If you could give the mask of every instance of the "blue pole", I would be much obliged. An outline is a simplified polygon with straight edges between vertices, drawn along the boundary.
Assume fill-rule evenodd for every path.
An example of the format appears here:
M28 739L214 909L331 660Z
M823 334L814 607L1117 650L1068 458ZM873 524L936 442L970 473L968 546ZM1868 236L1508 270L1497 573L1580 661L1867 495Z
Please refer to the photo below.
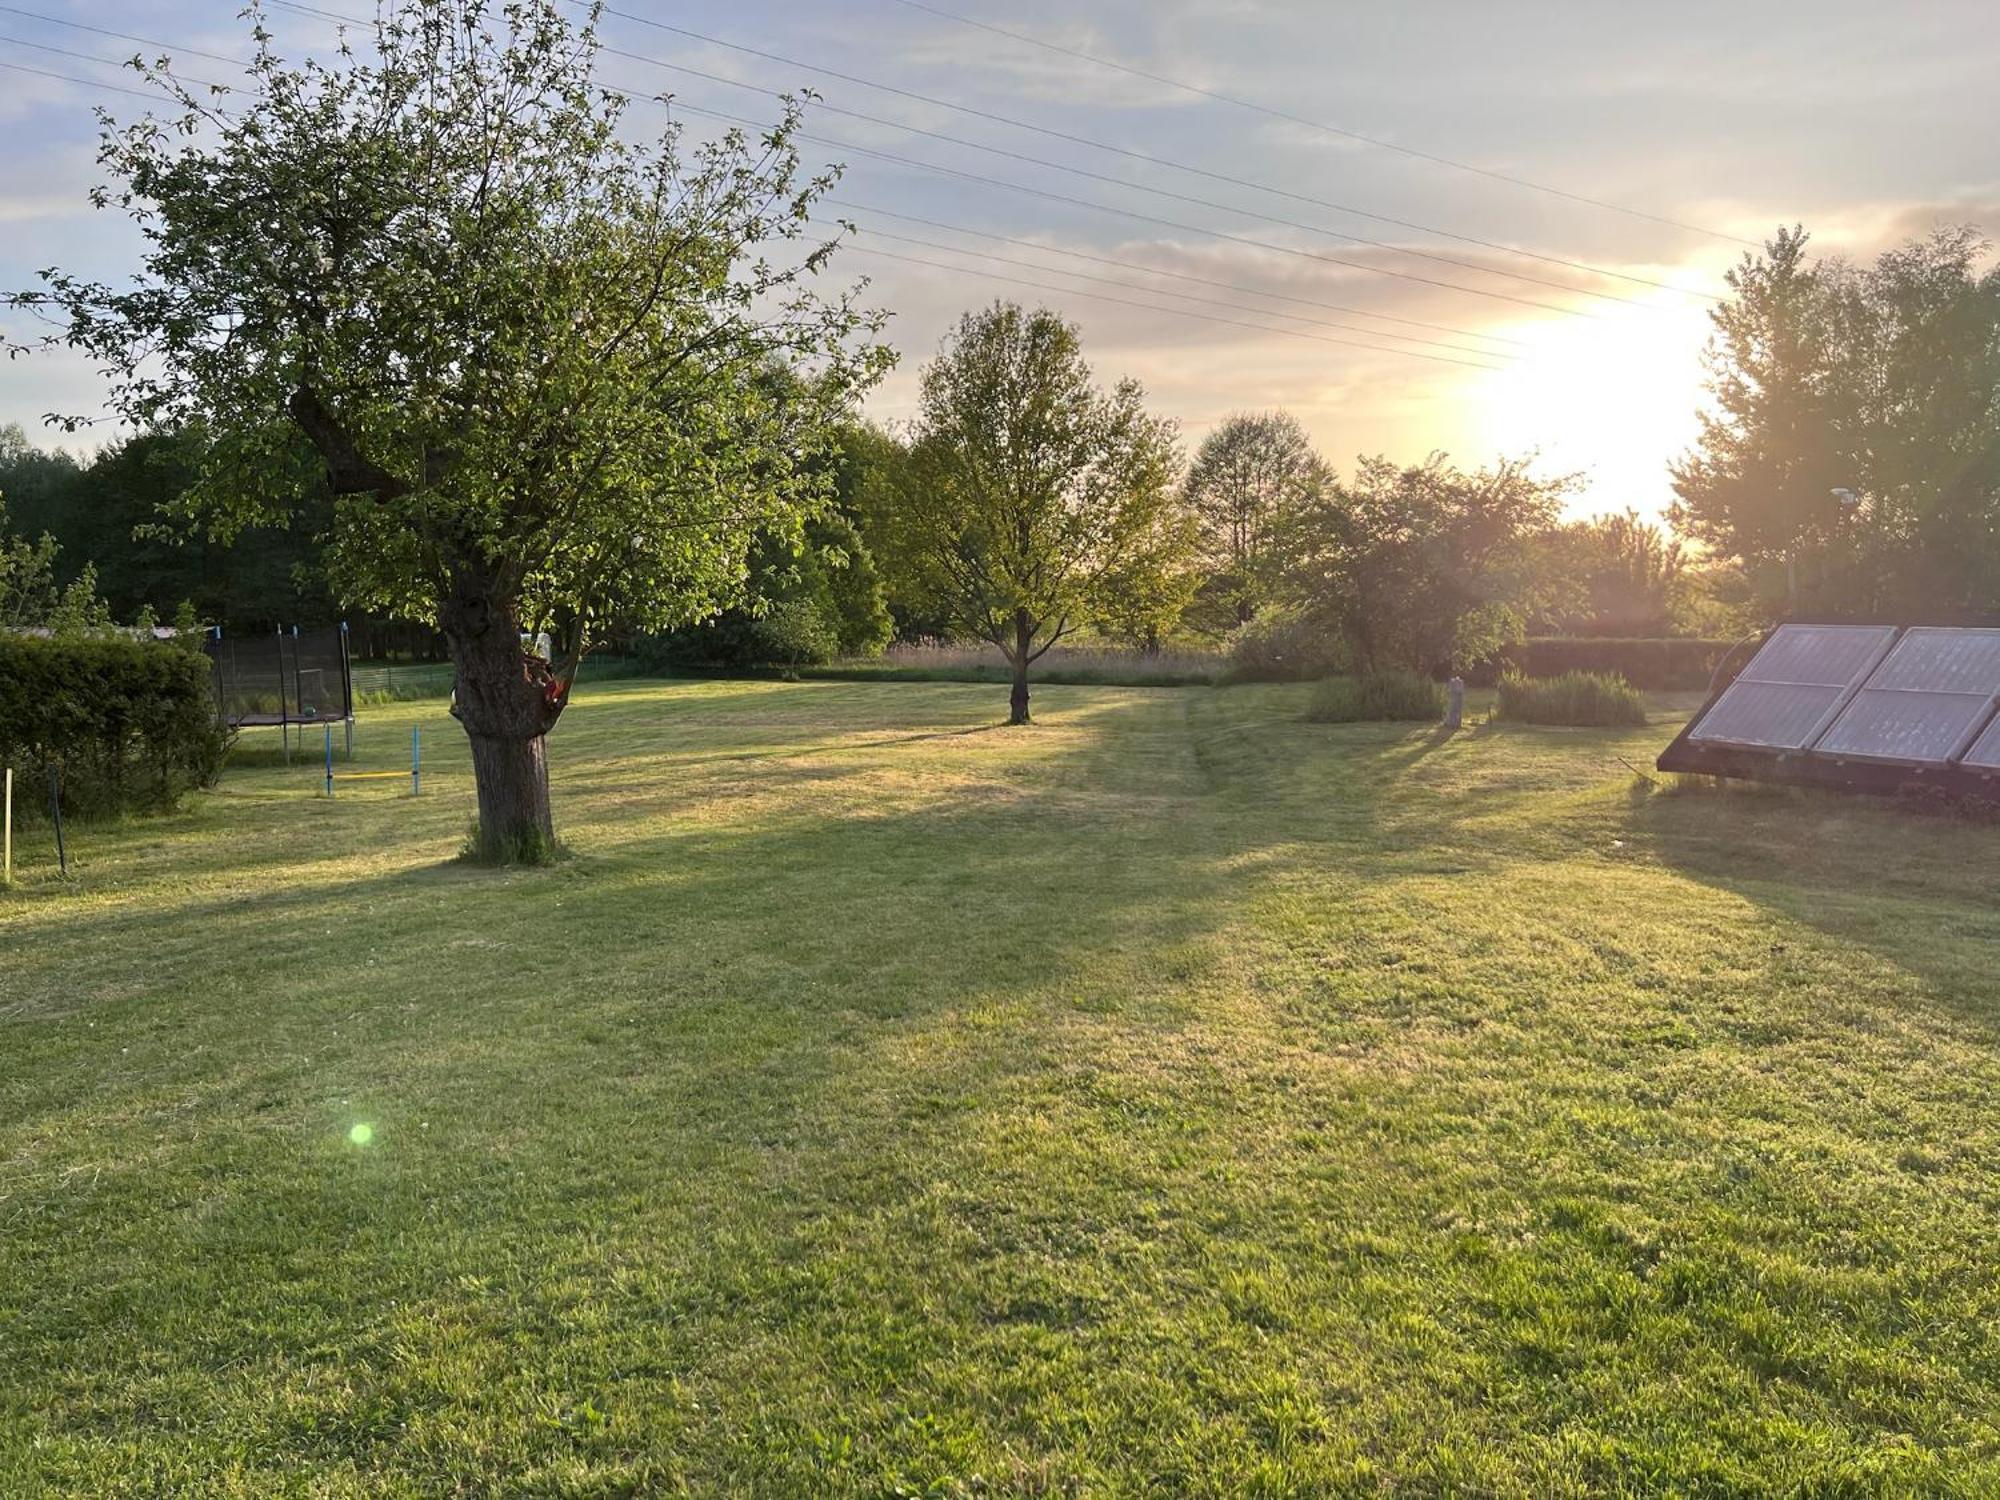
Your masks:
M325 741L325 794L329 799L334 796L333 754L331 740L331 724L324 725Z
M413 725L412 732L412 796L420 795L420 727Z

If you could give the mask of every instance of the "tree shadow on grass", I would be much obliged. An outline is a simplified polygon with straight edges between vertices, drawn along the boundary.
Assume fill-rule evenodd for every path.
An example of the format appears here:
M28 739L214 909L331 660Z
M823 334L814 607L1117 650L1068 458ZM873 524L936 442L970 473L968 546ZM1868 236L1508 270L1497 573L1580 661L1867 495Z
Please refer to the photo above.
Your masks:
M1625 824L1670 869L1868 952L1919 980L1929 995L1994 1035L2000 1035L2000 992L1994 977L1993 954L2000 951L2000 827L1958 820L1872 798L1747 784L1645 786L1635 781Z

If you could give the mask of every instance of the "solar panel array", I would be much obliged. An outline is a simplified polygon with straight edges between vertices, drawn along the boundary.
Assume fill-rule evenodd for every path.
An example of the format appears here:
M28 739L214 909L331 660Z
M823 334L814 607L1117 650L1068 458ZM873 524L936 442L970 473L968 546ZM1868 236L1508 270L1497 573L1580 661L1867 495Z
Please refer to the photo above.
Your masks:
M1815 741L1853 691L1888 652L1897 634L1893 627L1781 625L1689 734L1694 741L1773 750L1801 750Z
M1970 746L1992 714L2000 687L2000 630L1946 629L1917 626L1904 635L1813 748L1821 754L1890 762L1949 763Z
M1720 769L1729 774L1810 774L1816 779L1839 779L1848 766L1891 768L1875 775L1958 778L1980 784L2000 773L2000 629L1786 624L1773 632L1735 681L1702 712L1660 759L1664 770Z

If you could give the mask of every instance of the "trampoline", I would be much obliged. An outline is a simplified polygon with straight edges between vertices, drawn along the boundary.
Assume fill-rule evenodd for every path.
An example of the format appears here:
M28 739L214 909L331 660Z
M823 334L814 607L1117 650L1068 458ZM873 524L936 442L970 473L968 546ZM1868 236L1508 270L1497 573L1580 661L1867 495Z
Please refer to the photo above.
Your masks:
M351 756L353 721L353 700L347 625L343 624L309 632L281 628L270 635L225 636L220 626L213 629L203 646L211 660L218 713L222 725L231 730L279 726L289 754L292 726L344 724Z

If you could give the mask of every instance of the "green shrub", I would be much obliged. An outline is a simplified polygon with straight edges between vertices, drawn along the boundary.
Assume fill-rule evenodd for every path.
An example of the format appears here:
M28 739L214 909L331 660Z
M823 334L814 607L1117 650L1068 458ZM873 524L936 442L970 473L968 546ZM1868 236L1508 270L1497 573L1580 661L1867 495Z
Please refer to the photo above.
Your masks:
M1296 612L1274 608L1260 613L1230 636L1227 680L1239 682L1308 681L1324 678L1347 667L1342 643L1319 625Z
M0 763L15 768L18 808L25 814L46 805L41 792L51 765L60 772L64 812L90 814L170 808L190 789L214 782L224 749L206 656L173 643L114 637L48 639L0 632Z
M1624 678L1610 674L1575 671L1548 678L1530 678L1509 674L1499 682L1498 717L1524 723L1579 726L1639 726L1648 722L1642 696Z
M1354 677L1329 678L1316 685L1307 717L1314 722L1392 721L1441 721L1445 707L1445 692L1437 682L1408 671L1386 671Z

